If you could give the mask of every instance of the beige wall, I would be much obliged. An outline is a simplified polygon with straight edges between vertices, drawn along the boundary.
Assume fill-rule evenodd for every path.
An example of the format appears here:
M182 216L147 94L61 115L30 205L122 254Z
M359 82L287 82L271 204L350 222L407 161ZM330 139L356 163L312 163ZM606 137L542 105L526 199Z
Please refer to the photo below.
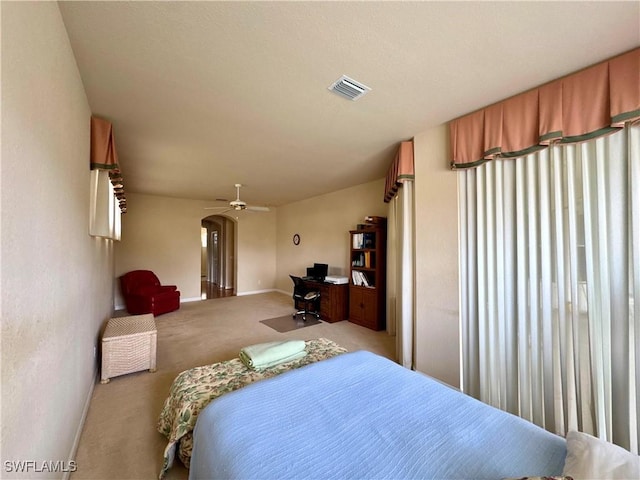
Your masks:
M363 221L365 215L386 216L386 205L383 201L384 179L284 206L267 213L243 212L231 218L236 222L237 273L236 278L236 290L239 295L274 289L291 291L290 273L304 273L307 266L315 262L328 263L332 272L346 275L348 271L348 231ZM175 284L180 288L182 300L194 300L200 297L201 253L201 241L200 232L201 220L209 214L203 208L210 204L201 201L128 193L128 211L122 222L122 241L116 244L116 277L135 269L149 269L154 271L163 283ZM300 233L302 240L299 246L294 246L291 240L294 233ZM116 306L121 308L124 304L118 287L116 291Z
M67 461L72 450L87 400L95 380L97 364L93 354L102 324L113 312L113 241L89 237L89 146L90 110L56 2L2 2L2 82L1 261L2 311L1 334L2 358L2 409L1 413L2 445L2 478L13 477L5 469L5 461L34 460ZM24 478L60 478L62 473L38 474L31 471Z
M312 266L314 262L328 264L330 274L349 275L349 230L354 229L358 223L363 223L365 215L386 216L387 207L383 200L384 192L384 178L375 181L279 207L277 225L277 277L276 284L278 289L287 292L292 291L292 283L289 274L304 275L308 266ZM298 246L293 244L292 238L295 233L300 234L301 240Z
M267 213L243 212L231 218L236 222L237 273L236 278L236 290L239 295L269 290L276 288L287 292L291 290L290 273L305 273L306 267L316 262L329 264L331 273L348 275L349 231L362 222L365 215L386 216L386 205L383 201L384 179L376 181L280 207ZM202 219L210 214L203 209L210 203L195 200L181 199L141 194L127 193L128 211L122 222L122 241L116 244L116 277L135 269L149 269L154 271L163 283L177 284L183 300L194 300L200 298L201 252L200 228ZM291 239L294 233L300 233L302 240L299 246L294 246ZM118 286L116 293L116 306L120 308L124 305Z
M274 289L276 276L276 226L279 209L272 208L269 213L243 213L237 221L237 235L236 239L237 251L237 274L236 278L238 295Z
M459 311L458 278L457 181L457 175L448 168L448 129L444 124L414 137L416 228L416 358L417 369L455 386L459 386Z
M163 284L177 284L183 301L200 299L201 257L201 220L211 214L203 209L211 203L201 201L140 194L127 193L128 210L122 221L122 241L116 245L116 277L135 269L153 270ZM271 212L261 213L241 212L236 220L237 264L236 289L238 294L274 288L275 256L275 234L276 212L273 208ZM118 285L116 292L116 306L120 307L124 305Z
M416 229L416 357L417 369L455 386L459 385L457 193L456 174L448 168L448 129L443 125L416 136L414 140L416 179L415 183ZM277 289L288 292L292 289L288 274L304 274L306 267L316 262L328 263L336 274L349 275L349 231L367 215L387 216L387 205L383 202L384 178L380 180L283 206L278 209L277 234ZM300 245L295 246L291 240L295 232L301 235Z

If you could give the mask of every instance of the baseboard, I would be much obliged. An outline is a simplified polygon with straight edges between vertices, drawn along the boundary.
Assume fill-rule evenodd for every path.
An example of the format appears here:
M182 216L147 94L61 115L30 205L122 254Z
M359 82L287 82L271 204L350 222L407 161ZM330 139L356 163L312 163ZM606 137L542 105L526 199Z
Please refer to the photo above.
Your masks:
M292 290L288 291L281 290L279 289L275 289L274 291L290 296L292 296Z
M276 291L276 289L265 289L263 290L257 290L253 291L241 292L237 293L237 296L241 296L258 294L272 292Z
M73 444L68 458L67 465L72 465L73 461L75 464L75 459L79 443L86 419L90 405L95 386L99 378L99 370L96 362L93 376L93 380L91 383L88 394L86 398L82 414L79 425L77 429ZM69 480L71 473L66 468L61 479L65 480Z
M180 299L180 303L186 303L198 301L202 301L203 300L202 297L190 297L188 298L182 298Z

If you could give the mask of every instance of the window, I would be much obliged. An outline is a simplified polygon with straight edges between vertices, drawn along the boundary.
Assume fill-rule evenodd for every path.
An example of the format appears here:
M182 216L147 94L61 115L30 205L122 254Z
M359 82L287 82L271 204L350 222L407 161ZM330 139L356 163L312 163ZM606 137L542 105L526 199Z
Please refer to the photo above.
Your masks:
M459 173L459 202L461 277L461 313L463 390L483 401L523 417L558 434L580 429L638 453L638 413L640 405L640 310L637 306L640 295L640 126L627 126L616 133L577 144L555 146L515 159L498 159Z
M90 171L90 214L89 233L91 236L102 237L117 240L121 240L121 213L119 203L113 186L110 180L108 171L95 169Z

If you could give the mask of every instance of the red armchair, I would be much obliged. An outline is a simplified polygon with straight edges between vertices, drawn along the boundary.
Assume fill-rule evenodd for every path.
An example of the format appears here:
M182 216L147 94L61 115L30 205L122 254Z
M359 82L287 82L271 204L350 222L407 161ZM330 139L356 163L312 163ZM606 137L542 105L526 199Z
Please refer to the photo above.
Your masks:
M125 301L127 311L134 315L151 313L156 316L179 309L180 305L180 293L175 285L161 285L159 280L155 274L151 271L145 270L136 270L126 273L120 277L121 290Z

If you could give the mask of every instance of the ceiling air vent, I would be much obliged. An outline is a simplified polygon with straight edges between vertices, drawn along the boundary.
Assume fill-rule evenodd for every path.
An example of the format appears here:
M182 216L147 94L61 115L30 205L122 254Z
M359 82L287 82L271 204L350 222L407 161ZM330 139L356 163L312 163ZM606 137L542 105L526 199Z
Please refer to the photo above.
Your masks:
M360 98L371 90L370 88L344 75L331 85L328 89L333 92L347 99L354 101Z

